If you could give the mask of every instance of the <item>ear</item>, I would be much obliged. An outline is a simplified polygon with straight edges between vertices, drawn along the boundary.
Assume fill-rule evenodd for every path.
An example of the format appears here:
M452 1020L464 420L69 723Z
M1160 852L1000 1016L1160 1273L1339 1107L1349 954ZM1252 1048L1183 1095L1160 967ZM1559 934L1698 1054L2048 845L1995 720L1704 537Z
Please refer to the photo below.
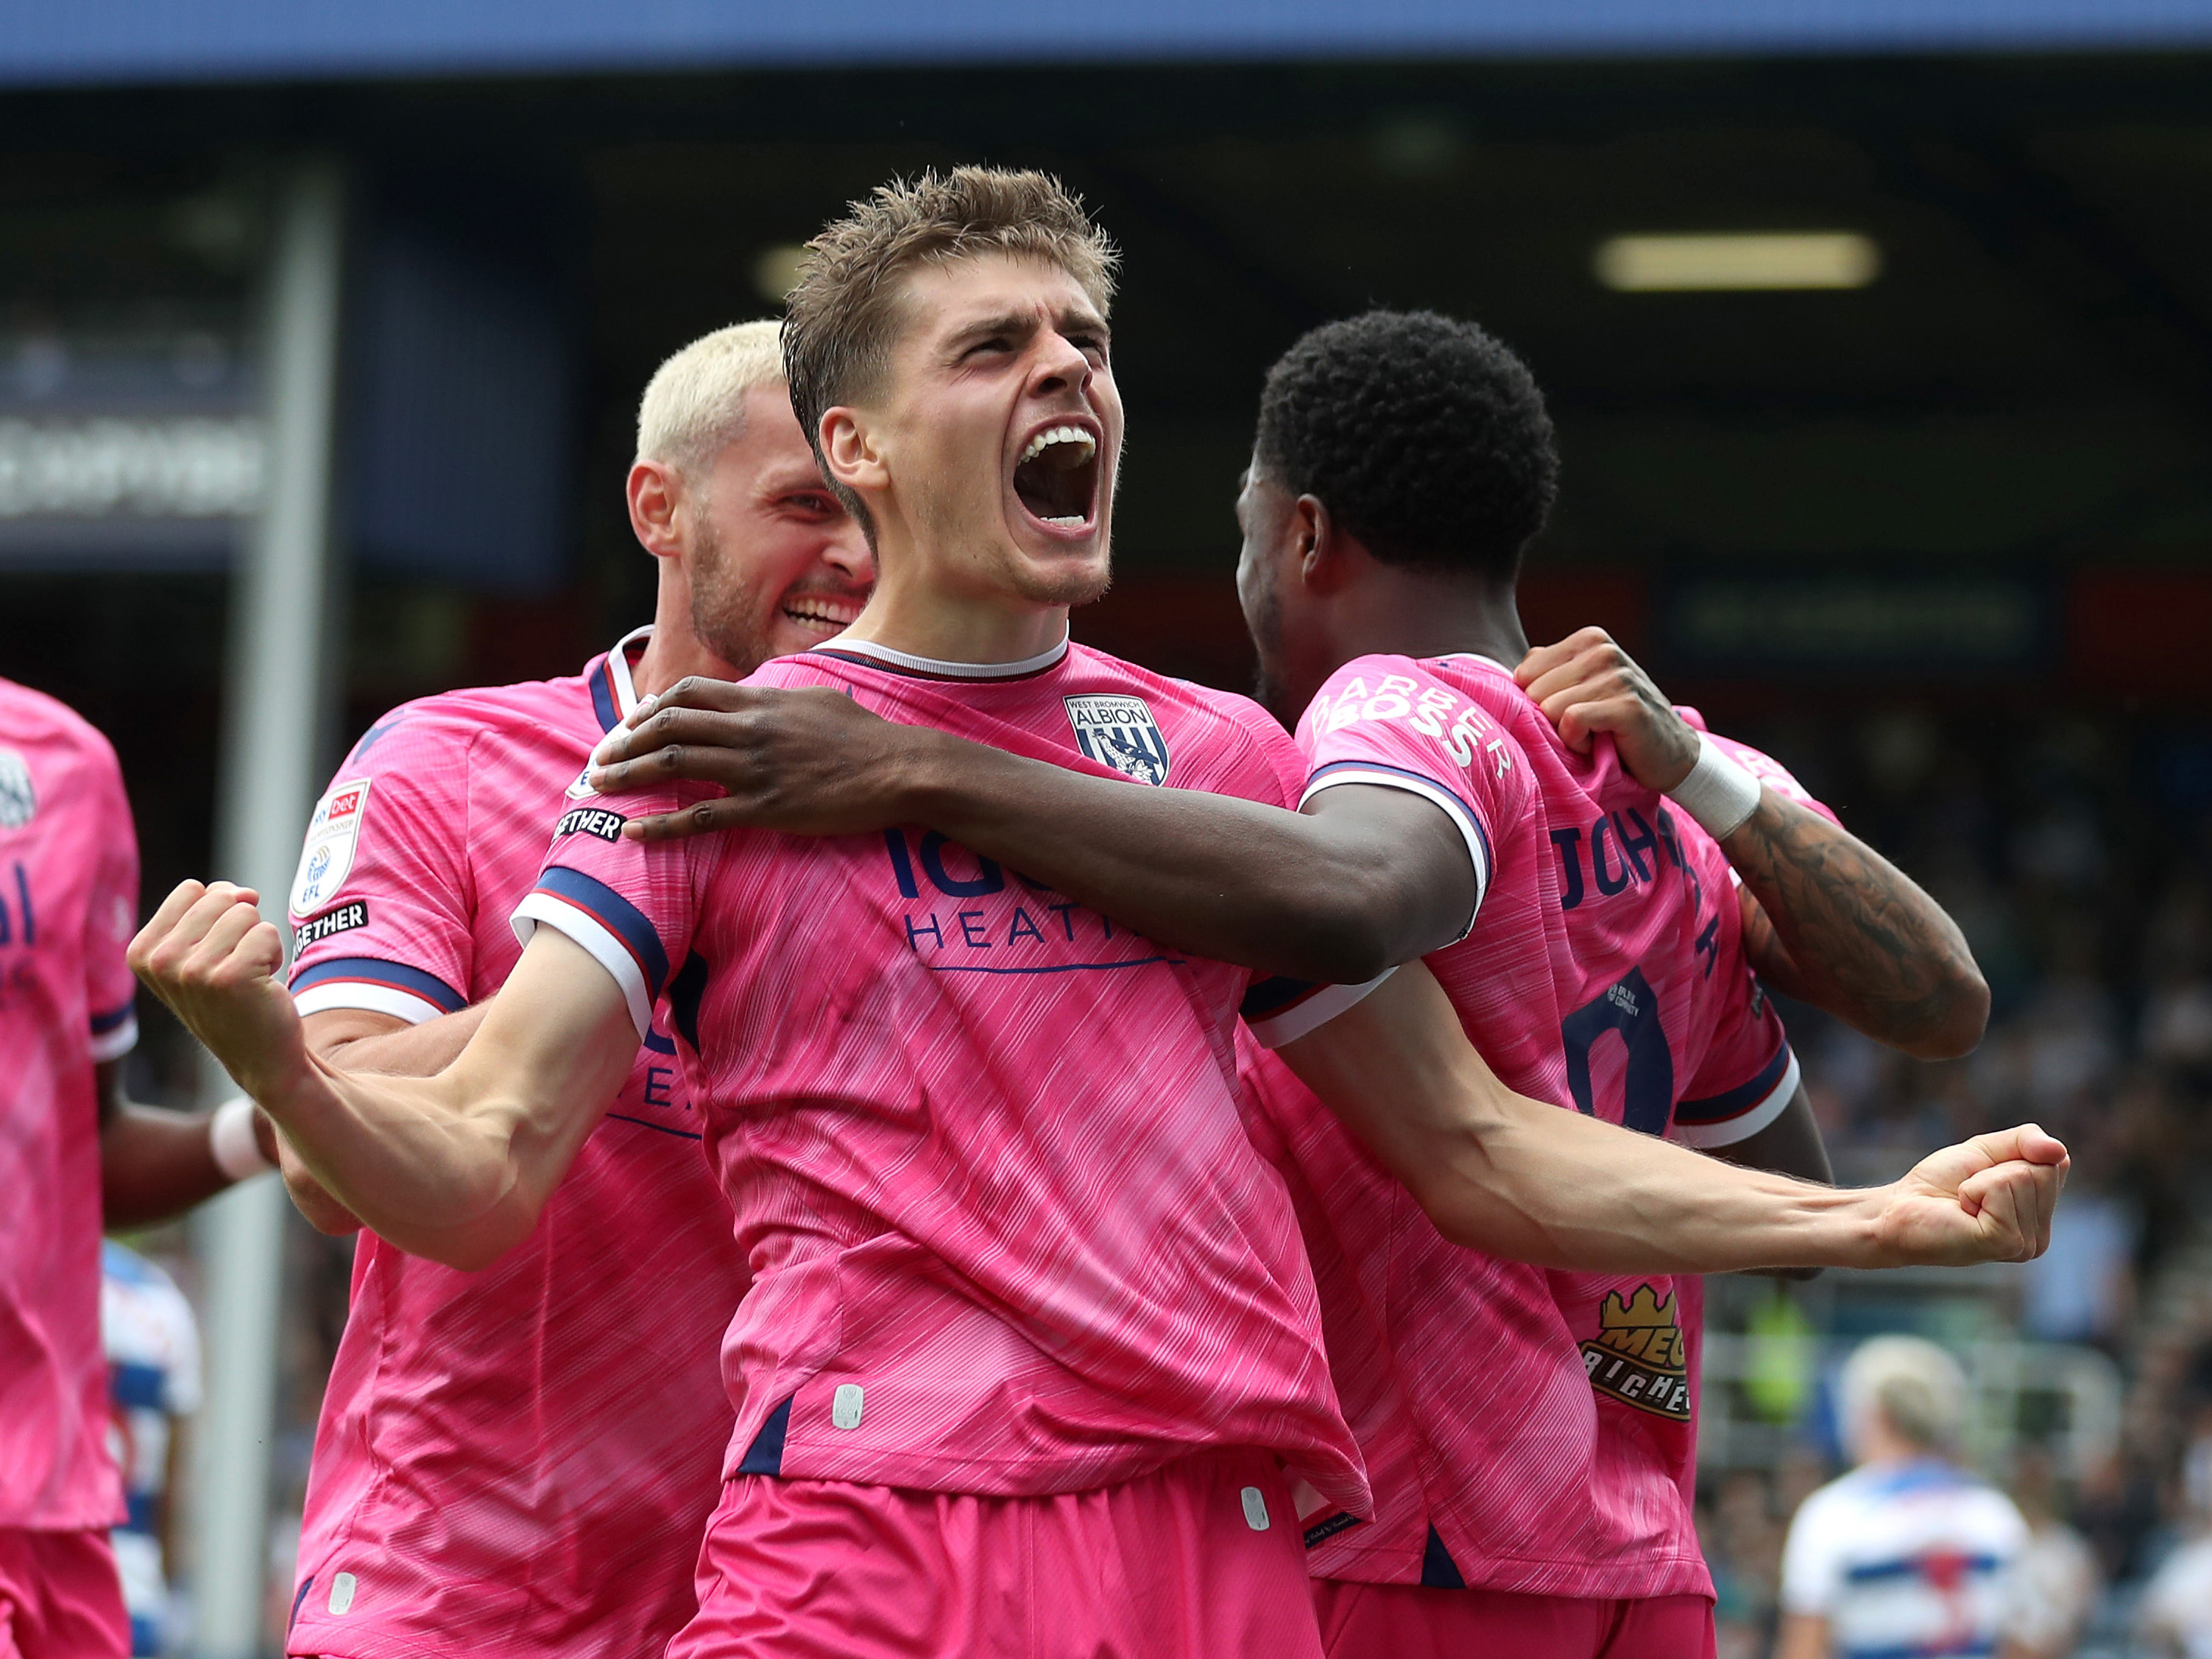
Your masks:
M626 495L631 526L639 542L656 557L676 557L683 551L678 521L684 498L683 479L674 468L656 461L641 460L635 462L627 478Z
M1335 526L1326 503L1310 494L1299 496L1292 509L1292 533L1300 580L1306 587L1316 592L1330 592L1343 586L1351 574L1349 538Z
M819 429L822 463L830 479L864 495L885 489L889 483L888 468L876 451L854 409L836 406L823 413Z

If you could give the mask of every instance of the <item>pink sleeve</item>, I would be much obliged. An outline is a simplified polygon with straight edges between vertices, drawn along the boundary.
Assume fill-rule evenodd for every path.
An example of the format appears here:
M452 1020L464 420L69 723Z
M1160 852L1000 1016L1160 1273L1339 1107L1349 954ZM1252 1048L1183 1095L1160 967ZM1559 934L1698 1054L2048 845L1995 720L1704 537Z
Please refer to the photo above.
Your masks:
M1486 712L1411 658L1376 655L1356 659L1339 670L1317 694L1301 720L1297 741L1308 774L1295 803L1301 807L1330 787L1364 783L1418 793L1445 811L1466 843L1474 877L1474 900L1458 939L1471 932L1491 877L1497 828L1527 799L1528 774L1516 744ZM1255 979L1240 1010L1246 1025L1260 1045L1271 1050L1299 1038L1358 1002L1394 969L1361 985L1326 987L1279 976Z
M1498 827L1518 811L1528 798L1528 775L1515 741L1482 708L1411 658L1376 655L1355 659L1337 671L1313 701L1299 726L1298 739L1309 768L1300 805L1324 790L1352 783L1399 788L1426 798L1446 811L1466 842L1475 878L1475 903L1459 937L1471 930L1491 878Z
M1671 1120L1669 1138L1698 1148L1712 1149L1736 1144L1764 1130L1782 1115L1798 1090L1801 1070L1778 1015L1743 957L1739 931L1729 927L1707 988L1717 994L1711 1002L1710 1036L1703 1057L1676 1104Z
M312 816L289 902L296 948L289 983L301 1013L357 1008L387 1014L415 1024L468 1005L475 957L468 858L470 727L431 712L402 708L372 728L343 764Z
M719 834L647 842L623 838L622 830L629 818L672 811L718 792L708 786L687 784L665 791L607 798L593 794L561 803L550 848L536 884L514 910L514 931L526 941L538 922L553 927L590 952L621 988L641 1042L651 1030L653 1009L689 956L702 894L729 835Z
M89 893L83 949L94 1060L103 1063L118 1058L134 1046L137 1035L135 1011L136 981L125 956L137 927L139 892L139 854L129 801L112 750L101 742L97 762L102 804L98 817L101 836Z

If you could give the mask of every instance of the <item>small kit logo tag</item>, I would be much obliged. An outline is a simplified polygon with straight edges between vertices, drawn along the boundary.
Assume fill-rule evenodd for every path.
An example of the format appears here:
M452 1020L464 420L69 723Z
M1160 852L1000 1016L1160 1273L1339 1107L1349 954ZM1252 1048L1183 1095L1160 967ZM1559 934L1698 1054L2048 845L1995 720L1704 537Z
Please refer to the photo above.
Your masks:
M618 842L627 819L624 815L605 808L576 807L565 812L557 823L554 838L559 840L576 833L584 833L611 843Z
M1671 1293L1661 1300L1650 1285L1641 1285L1625 1302L1618 1291L1607 1292L1600 1309L1600 1335L1580 1345L1589 1381L1596 1390L1637 1409L1684 1424L1691 1419L1691 1402L1685 1343L1678 1322L1675 1297Z
M307 831L289 902L290 914L297 920L313 914L339 890L354 865L360 833L365 819L373 780L364 777L336 782L317 806Z
M1087 757L1139 781L1156 786L1165 784L1171 759L1164 737L1147 704L1142 699L1127 696L1091 695L1063 698L1079 748Z
M35 815L37 805L35 786L24 756L14 748L0 746L0 829L11 830L27 825Z

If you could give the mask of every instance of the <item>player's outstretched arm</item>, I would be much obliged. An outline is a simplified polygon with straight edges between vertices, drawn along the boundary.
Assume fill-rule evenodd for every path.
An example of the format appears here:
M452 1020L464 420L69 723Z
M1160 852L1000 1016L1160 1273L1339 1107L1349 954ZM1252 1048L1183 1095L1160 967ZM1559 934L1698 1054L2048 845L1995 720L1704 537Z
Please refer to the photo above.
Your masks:
M277 930L260 919L251 890L185 882L131 944L130 963L270 1115L320 1188L398 1248L460 1267L483 1267L522 1238L623 1079L637 1040L620 989L587 953L551 928L540 930L459 1056L434 1077L411 1078L340 1071L313 1055L280 973L283 952Z
M1746 951L1756 973L1777 990L1818 1006L1872 1037L1923 1059L1951 1058L1971 1051L1981 1039L1989 1011L1989 992L1960 930L1929 894L1863 841L1770 787L1762 788L1756 809L1719 842L1742 881ZM1571 746L1586 750L1596 732L1610 733L1631 773L1646 787L1664 792L1681 783L1698 760L1698 738L1643 671L1603 629L1589 628L1529 653L1516 676Z
M718 785L726 793L674 814L632 819L626 833L651 840L740 825L815 835L866 833L904 823L926 826L1170 946L1273 974L1323 982L1362 983L1396 964L1449 944L1464 932L1476 895L1464 840L1442 808L1404 791L1352 784L1326 792L1305 814L1197 790L1142 787L1022 757L933 730L885 721L834 690L751 688L710 679L685 679L641 709L635 725L611 733L596 753L592 787L610 794L688 779Z
M1409 1190L1441 1231L1457 1243L1547 1267L1609 1272L1721 1272L1780 1267L1948 1265L2033 1258L2047 1247L2051 1212L2068 1165L2064 1146L2032 1126L1983 1136L1932 1155L1901 1180L1875 1189L1832 1188L1735 1165L1518 1095L1504 1087L1469 1044L1447 1000L1424 966L1410 964L1353 1007L1278 1052Z

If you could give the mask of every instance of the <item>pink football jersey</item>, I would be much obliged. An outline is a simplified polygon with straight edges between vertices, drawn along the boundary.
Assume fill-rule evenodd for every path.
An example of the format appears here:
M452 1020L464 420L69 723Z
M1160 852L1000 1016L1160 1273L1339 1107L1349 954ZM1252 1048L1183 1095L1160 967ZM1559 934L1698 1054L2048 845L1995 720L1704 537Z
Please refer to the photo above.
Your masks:
M137 925L138 856L131 811L112 749L98 732L58 701L0 678L0 1528L85 1528L111 1525L124 1514L119 1479L107 1449L107 1374L100 1334L102 1198L95 1064L119 1057L135 1042L134 981L124 957Z
M1610 1598L1712 1592L1691 1520L1699 1281L1549 1273L1452 1246L1285 1068L1254 1053L1247 1073L1308 1231L1342 1402L1368 1459L1377 1515L1366 1525L1345 1514L1309 1516L1312 1571L1322 1577ZM1420 794L1444 809L1466 838L1480 892L1470 933L1427 959L1480 1050L1513 1088L1643 1132L1723 1146L1764 1128L1796 1091L1796 1062L1741 953L1741 916L1724 856L1709 836L1626 773L1608 739L1577 756L1502 668L1483 659L1369 656L1340 668L1308 708L1298 734L1312 769L1304 797L1346 783L1384 785Z
M736 1420L727 1469L981 1494L1042 1495L1131 1480L1192 1451L1236 1445L1273 1449L1346 1510L1365 1510L1364 1480L1328 1381L1310 1274L1281 1178L1256 1154L1240 1122L1233 1042L1248 973L1172 951L933 832L807 839L755 831L647 844L621 838L623 819L712 792L583 802L568 812L519 922L555 925L595 954L641 1015L664 988L756 1282L723 1345ZM987 670L843 642L764 665L753 684L836 687L880 714L1103 775L1288 803L1304 773L1295 746L1255 706L1065 644L1029 662Z
M654 1653L693 1613L695 1553L720 1488L720 1454L731 1419L719 1389L719 1338L747 1282L665 1021L649 1026L630 1075L526 1241L483 1272L461 1272L406 1254L364 1231L356 1253L351 1310L333 1367L313 1451L289 1652L368 1659L428 1655ZM502 983L520 954L507 918L536 878L546 848L548 805L580 777L591 749L633 704L626 641L576 678L439 695L398 708L362 737L315 811L291 897L299 950L290 981L302 1012L362 1008L418 1022L482 1001Z

